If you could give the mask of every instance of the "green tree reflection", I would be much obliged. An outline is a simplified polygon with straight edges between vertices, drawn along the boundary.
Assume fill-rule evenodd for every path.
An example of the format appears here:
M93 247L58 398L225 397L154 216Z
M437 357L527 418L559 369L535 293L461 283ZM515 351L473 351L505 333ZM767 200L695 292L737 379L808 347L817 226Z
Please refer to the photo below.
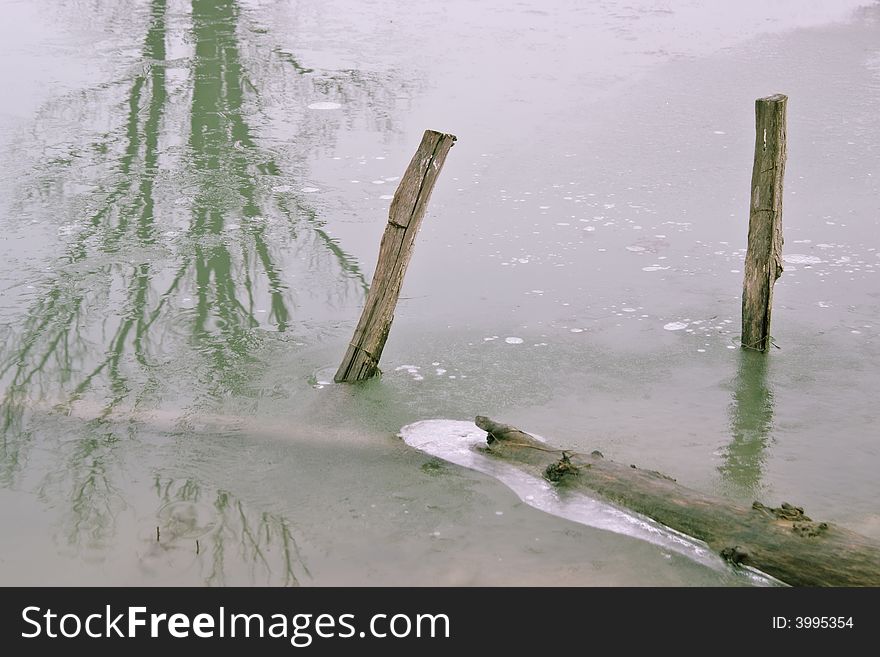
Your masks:
M367 286L358 265L326 231L321 215L284 182L298 180L312 140L327 139L319 130L291 135L293 147L283 153L263 146L259 133L263 94L277 88L285 96L330 83L386 114L381 102L393 100L394 80L360 75L313 72L257 34L244 29L242 11L235 0L192 0L190 11L161 0L151 0L143 17L144 29L139 61L126 77L65 97L44 109L30 147L42 154L18 201L23 215L56 222L65 241L63 254L40 284L40 294L15 322L4 328L0 356L0 485L14 486L26 476L40 478L38 489L45 499L69 504L63 534L71 545L99 545L112 539L115 515L127 504L124 472L132 443L141 437L138 413L172 404L180 413L177 439L187 435L187 417L225 398L249 395L251 368L264 346L280 333L306 334L299 321L359 302ZM282 545L293 540L283 518L249 520L228 523L251 548L238 550L239 557L259 561L262 550L258 536L274 534ZM59 429L59 421L80 405L90 409L91 419ZM171 43L190 43L188 56L168 58ZM93 7L96 16L115 7L99 4ZM285 583L297 582L289 562ZM220 565L208 579L222 582Z

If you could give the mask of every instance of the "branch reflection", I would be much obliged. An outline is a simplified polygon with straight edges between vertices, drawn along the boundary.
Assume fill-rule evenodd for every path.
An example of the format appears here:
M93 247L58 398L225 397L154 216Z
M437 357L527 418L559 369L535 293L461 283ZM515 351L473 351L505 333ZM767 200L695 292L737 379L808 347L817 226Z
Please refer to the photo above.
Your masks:
M24 151L40 154L16 201L22 216L57 228L63 252L52 267L42 269L39 295L0 331L0 486L16 487L34 479L41 498L64 507L61 533L69 546L99 548L113 541L116 515L127 506L127 469L138 467L136 448L142 436L137 414L170 406L180 412L177 439L187 439L187 417L231 397L248 397L264 348L280 333L304 334L361 300L367 285L358 264L325 228L326 219L289 182L301 182L310 154L336 137L326 132L342 126L315 125L304 119L289 136L290 148L270 147L261 134L273 100L309 97L316 87L352 99L352 106L375 117L373 130L389 130L388 110L403 82L386 75L308 69L251 26L255 19L232 0L192 0L191 5L151 0L145 12L127 16L113 3L92 3L89 19L120 25L122 35L141 24L138 61L123 78L54 100L41 111ZM286 519L245 509L229 492L216 492L213 507L223 520L206 547L216 559L207 583L223 583L223 565L233 544L239 557L253 563L254 577L282 573L281 583L297 583L295 548ZM187 487L163 483L160 494L169 502L190 502L199 480L196 472ZM63 422L78 404L96 409L88 422ZM267 544L288 556L269 569ZM77 14L78 3L61 3L59 10ZM299 102L284 113L304 112Z
M302 579L311 576L303 564L288 520L276 514L251 509L241 500L224 490L205 493L198 481L191 479L178 480L155 478L154 488L159 501L158 516L159 541L151 535L145 539L146 547L141 557L141 566L148 569L194 568L203 584L220 586L240 584L299 586Z

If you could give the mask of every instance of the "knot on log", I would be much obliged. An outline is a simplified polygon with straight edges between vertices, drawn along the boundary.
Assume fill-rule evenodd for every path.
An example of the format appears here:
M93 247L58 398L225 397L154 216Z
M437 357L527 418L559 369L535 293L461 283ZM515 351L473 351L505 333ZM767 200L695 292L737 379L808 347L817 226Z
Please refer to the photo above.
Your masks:
M823 522L818 523L809 521L803 522L795 522L792 527L792 531L799 536L806 538L814 538L820 536L826 532L829 528L827 523Z
M571 462L570 458L567 453L563 450L560 460L547 466L544 473L546 479L554 483L559 483L566 475L577 475L579 472L579 467ZM586 467L590 467L588 463Z
M720 552L720 556L726 561L732 564L737 565L743 564L748 557L749 557L748 552L739 546L726 547Z
M784 270L784 266L781 257L778 256L774 258L774 272L773 270L774 277L774 281L780 278Z
M803 508L794 506L784 501L780 507L769 507L757 501L752 504L752 509L760 511L772 517L779 519L797 522L809 522L813 519L805 515Z

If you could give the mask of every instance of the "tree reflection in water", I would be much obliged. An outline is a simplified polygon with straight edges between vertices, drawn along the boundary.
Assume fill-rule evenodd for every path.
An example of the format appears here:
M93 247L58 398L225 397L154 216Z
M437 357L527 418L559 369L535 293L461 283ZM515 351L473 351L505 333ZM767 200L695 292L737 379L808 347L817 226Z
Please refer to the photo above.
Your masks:
M145 14L121 15L115 2L91 6L91 19L130 25L141 20L145 34L138 59L126 77L53 102L42 110L26 150L42 154L25 179L18 204L22 214L56 224L64 241L63 254L45 277L33 305L4 326L0 365L2 444L0 450L0 484L19 488L36 478L40 496L54 505L65 503L61 532L67 545L101 547L113 541L115 516L127 505L125 474L142 434L139 417L169 404L181 411L171 440L187 439L187 418L223 398L248 395L253 362L273 335L306 331L298 317L324 316L359 302L367 286L358 265L324 229L324 219L289 185L276 184L302 175L308 153L329 137L306 120L284 150L264 147L257 128L269 96L295 101L317 87L350 99L375 114L375 129L387 130L387 107L403 84L400 80L353 71L315 71L301 65L291 53L269 43L264 31L246 29L247 18L234 0L193 0L190 7L152 0ZM290 524L283 517L249 510L229 492L212 492L216 529L204 538L204 553L212 556L204 581L221 584L230 557L251 564L254 580L296 585L299 566ZM156 492L163 504L202 502L206 497L195 478L180 482L157 479ZM82 405L96 409L89 421L63 425L63 417ZM168 52L182 43L192 44L182 57Z

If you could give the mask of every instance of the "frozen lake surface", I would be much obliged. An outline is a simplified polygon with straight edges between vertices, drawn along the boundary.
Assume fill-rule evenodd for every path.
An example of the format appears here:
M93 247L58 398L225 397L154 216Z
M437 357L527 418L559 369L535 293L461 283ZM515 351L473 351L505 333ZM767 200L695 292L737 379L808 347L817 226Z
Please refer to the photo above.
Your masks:
M0 35L0 412L0 524L0 584L572 585L738 586L756 583L695 552L652 539L652 533L535 508L501 476L433 457L398 438L401 427L424 420L488 415L582 449L669 473L685 485L742 501L793 502L813 516L880 538L880 408L880 169L880 6L875 2L744 1L722 8L685 0L435 3L326 1L168 0L81 3L5 1ZM383 378L357 387L330 383L358 318L395 188L426 127L458 135L433 194L382 362ZM754 133L754 99L778 92L789 95L789 152L784 197L785 272L775 287L772 354L743 353L737 341Z

